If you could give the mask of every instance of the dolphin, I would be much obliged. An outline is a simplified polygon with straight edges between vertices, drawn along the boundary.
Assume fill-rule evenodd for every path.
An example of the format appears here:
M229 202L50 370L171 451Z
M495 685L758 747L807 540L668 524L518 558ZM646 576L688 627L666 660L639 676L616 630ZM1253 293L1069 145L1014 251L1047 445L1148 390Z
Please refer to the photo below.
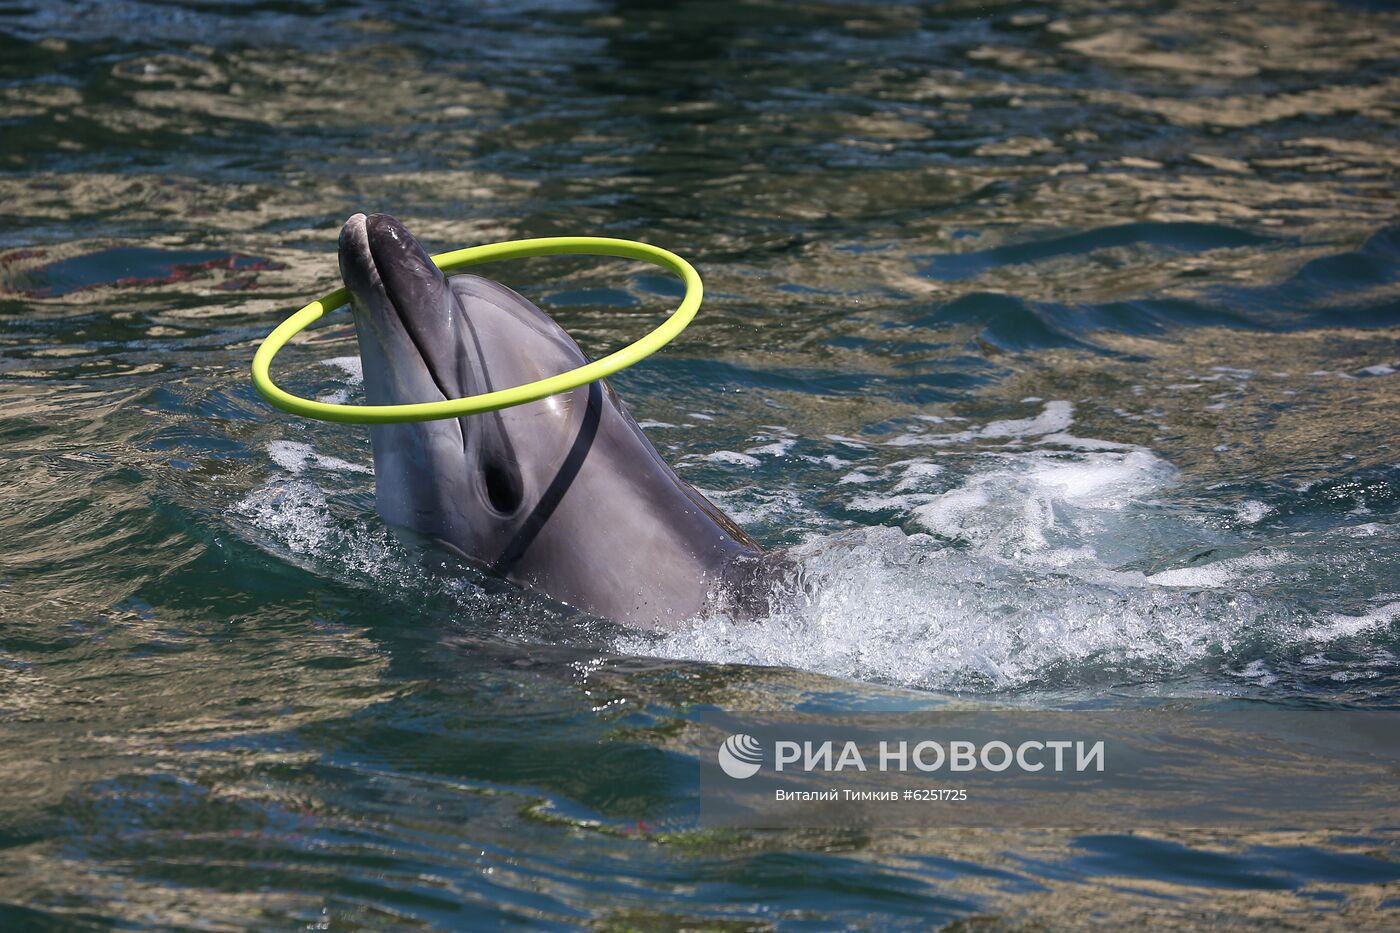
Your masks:
M760 548L737 524L682 479L662 458L608 384L597 381L557 395L499 411L445 420L371 426L377 510L387 524L436 542L479 568L596 616L645 629L674 629L708 610L749 606L765 565ZM552 376L588 362L576 342L541 309L511 289L477 275L444 276L409 230L388 214L356 214L345 223L339 238L339 265L351 301L368 403L378 405L424 402L475 395Z

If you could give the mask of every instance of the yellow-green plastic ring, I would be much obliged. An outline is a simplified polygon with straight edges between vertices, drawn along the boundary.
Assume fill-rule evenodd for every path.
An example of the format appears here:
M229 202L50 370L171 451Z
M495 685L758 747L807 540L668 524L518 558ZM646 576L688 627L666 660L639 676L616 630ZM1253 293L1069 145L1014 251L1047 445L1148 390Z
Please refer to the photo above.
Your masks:
M664 323L635 342L607 356L567 372L528 384L463 398L399 405L345 405L311 400L288 393L273 382L268 371L276 354L296 335L325 314L343 307L348 301L348 290L341 288L301 308L268 335L256 351L252 364L252 381L264 399L281 410L311 418L340 423L377 424L438 420L503 409L565 392L613 374L649 356L674 339L692 321L702 301L703 287L697 271L678 255L646 243L614 238L577 236L526 239L470 247L433 256L432 260L444 273L487 262L536 256L573 254L617 257L649 262L677 274L685 284L685 294L679 306Z

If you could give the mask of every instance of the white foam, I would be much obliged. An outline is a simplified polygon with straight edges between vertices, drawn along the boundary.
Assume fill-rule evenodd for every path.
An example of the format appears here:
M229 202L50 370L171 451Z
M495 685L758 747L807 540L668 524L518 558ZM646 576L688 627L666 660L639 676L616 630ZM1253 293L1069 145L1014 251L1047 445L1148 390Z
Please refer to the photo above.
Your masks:
M847 505L851 510L865 512L876 512L892 510L906 511L924 504L934 497L927 494L914 494L910 495L895 495L883 496L879 495L863 496L858 496L850 500Z
M773 522L803 521L812 524L829 524L829 520L821 519L806 506L796 491L789 489L770 490L756 485L735 490L726 491L702 489L697 490L718 506L740 525L755 525Z
M954 433L932 434L915 431L895 436L884 441L884 445L894 447L927 446L945 446L968 443L981 439L1011 439L1015 441L1030 437L1058 434L1066 431L1073 424L1073 404L1064 400L1053 400L1044 403L1041 413L1030 418L993 421L979 428L972 428ZM934 423L955 419L940 419Z
M1265 503L1255 500L1245 500L1235 505L1235 512L1240 524L1256 524L1273 510Z
M1180 568L1164 571L1145 577L1146 581L1158 586L1196 588L1217 588L1225 586L1235 579L1235 575L1229 567L1219 564L1200 567L1192 567Z
M513 639L552 636L559 628L577 637L579 623L569 611L510 588L484 587L482 576L441 554L406 547L377 517L362 511L362 503L339 503L308 477L283 475L248 493L232 507L233 527L250 542L316 574L341 581L346 586L372 591L376 600L390 599L405 612L421 612L445 618L470 617Z
M1306 638L1315 641L1329 641L1334 639L1355 636L1370 630L1387 626L1400 620L1400 601L1393 601L1377 607L1371 611L1356 615L1334 614L1328 617L1327 621L1310 627L1304 633Z
M269 442L266 446L270 459L280 467L292 474L302 473L311 468L340 472L348 472L366 474L374 474L372 468L335 457L319 454L309 444L293 441L280 440Z
M784 438L765 445L746 449L745 453L754 456L767 456L780 457L785 456L796 443L795 439Z
M391 534L383 528L372 530L362 522L341 522L334 516L324 491L307 479L276 480L254 490L235 505L233 511L247 520L292 555L333 566L337 574L361 585L385 579L386 572L404 566L401 552Z
M760 462L757 458L748 454L735 451L721 450L696 458L694 458L705 462L731 464L748 467L758 466Z
M344 356L325 359L320 361L324 365L335 367L340 369L346 374L348 383L352 385L359 385L363 383L363 369L362 362L359 356Z
M1174 473L1168 465L1146 450L1134 449L1125 452L1103 451L1074 454L1054 454L1042 450L1000 458L998 467L971 475L963 484L939 495L913 510L912 517L922 526L944 538L969 542L1002 554L1017 554L1022 559L1048 558L1059 563L1063 558L1059 548L1094 547L1090 534L1102 528L1117 513L1136 503L1146 505L1151 494L1171 481Z
M1044 435L1065 431L1073 422L1073 406L1069 401L1058 400L1045 403L1044 408L1041 414L1029 419L995 421L982 428L977 434L982 437L1019 437Z
M1262 632L1275 642L1297 639L1307 626L1308 611L1292 601L1254 595L1300 575L1308 565L1282 547L1241 547L1220 539L1228 527L1195 506L1171 504L1178 473L1147 448L1071 435L1072 405L1050 402L1037 417L1002 421L941 437L965 446L956 456L972 468L952 477L952 463L922 458L889 461L889 444L874 447L832 488L849 491L844 506L930 533L876 527L811 538L791 553L800 571L763 621L745 624L715 617L671 635L624 637L622 650L712 662L783 665L838 676L946 690L1018 689L1063 678L1080 685L1097 677L1116 683L1136 672L1178 671L1255 646ZM747 491L724 496L724 507L739 506L739 520L803 517L803 503ZM1328 624L1340 632L1400 614L1399 602L1359 617L1335 618ZM1236 508L1237 526L1262 521L1270 506L1247 499ZM1238 677L1267 685L1275 674L1242 658ZM1039 437L1031 447L985 446L983 438ZM940 436L909 434L925 445ZM1159 562L1172 553L1181 555L1176 565Z
M978 482L969 487L960 488L935 497L930 503L920 507L915 514L919 521L927 528L935 533L948 538L960 538L971 523L970 519L991 503L988 491Z
M910 489L928 486L928 481L943 473L945 469L942 465L933 463L926 460L914 460L901 464L895 464L905 466L900 479L893 488L895 492L902 492Z
M802 587L776 603L763 621L738 623L721 617L700 622L686 630L662 636L624 636L619 647L626 651L713 662L787 666L838 676L946 690L979 690L1024 687L1075 669L1081 678L1100 668L1111 681L1122 667L1180 667L1206 657L1253 628L1259 611L1251 601L1154 586L1117 587L1059 572L1040 572L884 527L813 541L792 551L801 566Z
M1241 669L1237 670L1226 668L1226 673L1244 679L1250 680L1261 686L1267 686L1278 682L1278 677L1268 667L1262 659L1255 659Z

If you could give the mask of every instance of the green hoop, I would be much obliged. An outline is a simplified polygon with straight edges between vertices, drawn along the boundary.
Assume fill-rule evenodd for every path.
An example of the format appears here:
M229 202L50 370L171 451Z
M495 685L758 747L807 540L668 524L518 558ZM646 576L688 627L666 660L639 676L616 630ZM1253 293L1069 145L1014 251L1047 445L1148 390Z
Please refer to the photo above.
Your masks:
M647 357L674 339L692 321L702 301L703 287L697 271L685 260L666 250L640 242L614 238L577 236L527 239L471 247L432 256L432 261L445 272L492 261L547 255L597 255L647 261L677 274L685 284L685 294L680 304L665 322L637 341L605 357L559 375L523 385L459 399L396 405L345 405L310 400L288 393L273 382L268 371L275 356L293 337L328 312L342 308L348 301L348 292L344 287L306 305L273 330L257 349L252 364L252 383L269 403L286 412L325 421L360 424L383 424L437 420L503 409L558 394L611 375Z

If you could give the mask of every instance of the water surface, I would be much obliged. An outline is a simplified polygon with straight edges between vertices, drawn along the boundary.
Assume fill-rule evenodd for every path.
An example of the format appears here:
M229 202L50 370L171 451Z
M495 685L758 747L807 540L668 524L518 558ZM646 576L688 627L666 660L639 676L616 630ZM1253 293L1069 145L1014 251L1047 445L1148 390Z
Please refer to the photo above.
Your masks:
M1369 3L819 3L55 2L0 7L0 775L0 918L8 928L265 928L925 929L961 921L1038 929L1102 925L1393 928L1400 905L1395 834L1036 831L701 833L695 825L696 757L684 738L697 708L839 711L978 703L1043 708L1243 705L1390 710L1400 695L1400 209L1400 19ZM437 250L515 237L587 233L650 240L691 258L708 285L704 312L673 347L613 380L664 456L770 548L795 547L811 594L754 627L715 619L661 637L622 631L536 600L423 568L376 518L367 433L271 412L246 379L254 345L285 313L335 286L337 227L354 210L391 211ZM495 270L550 311L596 356L641 334L679 295L669 279L617 260L548 259ZM342 316L283 353L280 373L301 395L358 398L354 334Z

